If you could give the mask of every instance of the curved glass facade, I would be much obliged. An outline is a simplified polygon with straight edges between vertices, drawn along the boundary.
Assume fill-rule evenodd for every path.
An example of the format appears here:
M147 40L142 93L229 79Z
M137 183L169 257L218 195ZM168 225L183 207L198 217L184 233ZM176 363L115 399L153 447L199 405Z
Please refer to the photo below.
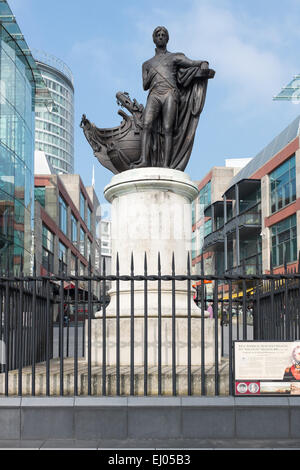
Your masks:
M52 56L36 52L38 53L34 53L38 66L55 103L55 108L42 111L36 111L35 149L44 151L56 173L70 174L74 174L74 96L73 81L71 73L67 67L62 68L62 62ZM58 64L56 69L53 64Z
M32 203L33 169L34 129L34 101L35 85L33 73L24 54L15 41L0 23L0 263L1 269L8 269L17 272L20 268L21 259L24 258L24 271L30 271L32 235Z

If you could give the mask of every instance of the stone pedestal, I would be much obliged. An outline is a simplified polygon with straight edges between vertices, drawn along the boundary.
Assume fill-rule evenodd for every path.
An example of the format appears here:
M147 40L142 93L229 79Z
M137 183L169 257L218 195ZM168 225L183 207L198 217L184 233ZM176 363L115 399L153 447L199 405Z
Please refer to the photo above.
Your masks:
M176 367L187 367L188 363L188 323L187 316L176 317L175 326L175 346ZM161 363L162 367L172 367L173 343L173 338L172 331L173 325L172 318L164 316L161 320ZM148 330L147 335L147 363L149 368L158 366L158 339L159 323L157 317L149 317L147 323ZM135 316L134 323L134 367L143 366L144 362L145 342L145 317ZM131 362L131 319L123 316L120 319L120 366L129 366ZM107 366L116 366L117 350L117 323L115 317L108 317L105 322L106 338L106 362ZM103 317L92 320L91 330L92 334L91 361L93 365L101 365L103 354ZM191 349L191 364L193 367L201 365L201 335L202 319L198 317L191 317L191 335L190 339ZM204 362L206 367L212 367L215 363L215 320L207 317L204 320L205 356ZM220 328L219 331L219 338L218 359L220 364L221 358L221 347ZM87 335L86 338L86 346L85 357L88 357ZM88 327L86 321L86 333Z
M111 182L104 190L105 197L112 205L111 215L112 253L112 274L116 273L116 261L118 253L120 275L129 275L131 271L131 260L133 255L135 275L143 275L145 267L145 252L147 259L147 275L158 275L158 254L160 254L160 267L162 275L171 275L173 253L175 261L175 275L187 275L187 261L191 248L192 223L191 218L191 201L198 195L198 189L187 174L179 171L162 168L144 168L126 171L113 177ZM148 318L147 330L148 362L149 367L158 365L159 301L161 305L162 366L172 366L173 328L172 314L174 298L171 281L161 281L160 292L157 280L147 282L147 300L145 304L145 290L144 281L134 281L133 291L131 281L119 281L120 348L120 361L122 366L130 365L131 331L131 314L134 310L134 365L141 366L144 360L144 322L146 307ZM201 365L201 311L193 300L193 288L188 294L188 282L184 281L175 281L175 314L176 318L175 337L176 365L187 366L188 360L188 304L190 300L191 328L191 362L193 366ZM116 282L113 282L110 292L111 301L106 310L106 355L107 365L115 366L116 362L116 317L118 301ZM101 310L92 322L92 364L102 364L103 319ZM215 360L214 321L205 317L205 365L213 365Z
M180 171L161 168L143 168L126 171L113 177L111 182L104 190L105 197L112 205L111 211L112 261L112 272L115 273L117 252L119 257L120 275L129 275L131 268L131 257L133 253L134 265L134 274L139 275L144 275L144 264L145 252L147 257L147 273L153 275L158 275L158 256L160 252L161 270L162 275L170 275L172 271L172 256L174 252L175 273L182 275L187 274L187 256L191 249L191 202L198 194L197 186L190 180L188 175ZM187 315L187 281L176 281L176 315ZM120 281L120 316L126 316L131 314L130 282ZM162 316L172 315L172 287L171 282L162 281L161 288ZM156 280L148 283L148 314L156 316L158 312L158 284ZM136 315L144 315L144 282L134 281L134 310ZM114 282L110 291L111 301L106 312L107 316L116 316L116 286ZM191 300L192 314L199 315L200 311Z

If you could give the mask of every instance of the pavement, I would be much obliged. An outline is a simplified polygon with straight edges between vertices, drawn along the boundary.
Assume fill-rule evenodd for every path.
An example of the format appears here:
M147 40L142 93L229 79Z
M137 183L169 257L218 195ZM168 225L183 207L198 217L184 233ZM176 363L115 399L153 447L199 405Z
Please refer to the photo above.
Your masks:
M158 440L134 440L83 440L79 441L73 440L26 440L18 441L0 440L0 450L8 449L47 450L63 449L68 450L72 449L93 450L103 451L112 450L127 450L131 449L152 451L173 450L179 451L186 450L197 450L201 451L208 450L300 450L300 440L270 440L220 439L216 440L196 439L176 439L164 440L163 444Z

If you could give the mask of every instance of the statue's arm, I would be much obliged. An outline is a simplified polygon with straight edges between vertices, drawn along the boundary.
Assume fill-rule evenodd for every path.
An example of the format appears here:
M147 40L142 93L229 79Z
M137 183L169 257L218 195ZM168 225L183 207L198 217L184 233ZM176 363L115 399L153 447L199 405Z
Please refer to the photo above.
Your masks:
M144 63L142 67L143 88L144 90L148 90L150 87L150 86L153 76L152 72L151 74L150 72L145 63Z
M209 68L209 63L206 61L202 61L192 60L187 57L183 54L178 54L176 58L176 62L179 66L184 68L193 67L198 67L204 70Z

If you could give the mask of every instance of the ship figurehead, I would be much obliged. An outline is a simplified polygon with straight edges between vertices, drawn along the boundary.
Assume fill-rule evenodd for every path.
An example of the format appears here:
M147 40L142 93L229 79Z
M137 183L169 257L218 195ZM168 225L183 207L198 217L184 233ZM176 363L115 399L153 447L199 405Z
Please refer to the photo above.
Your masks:
M111 128L99 128L87 119L84 113L80 125L83 130L85 136L93 150L95 156L101 164L115 174L128 170L139 160L141 149L141 142L142 122L144 106L138 103L136 99L132 100L127 92L118 92L116 95L118 105L129 111L132 115L128 115L123 109L119 109L118 113L123 119L119 126Z

